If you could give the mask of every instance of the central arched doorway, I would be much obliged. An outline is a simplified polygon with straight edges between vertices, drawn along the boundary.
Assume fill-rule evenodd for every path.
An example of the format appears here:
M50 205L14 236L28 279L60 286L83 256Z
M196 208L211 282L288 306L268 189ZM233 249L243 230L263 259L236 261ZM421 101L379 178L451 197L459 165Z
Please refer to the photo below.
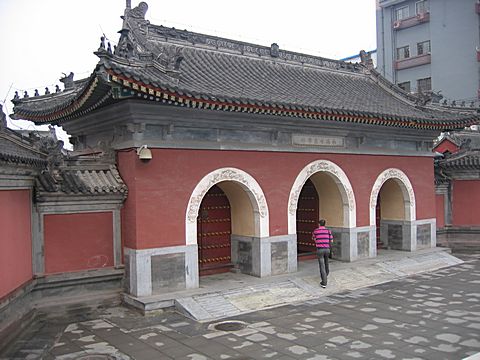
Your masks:
M316 250L311 239L312 230L318 225L318 220L322 218L326 219L327 225L332 231L334 236L333 249L333 256L338 259L350 261L357 256L355 252L351 250L353 246L357 247L355 235L352 230L356 227L356 205L353 190L348 178L342 169L333 162L326 160L318 160L309 164L302 169L295 180L290 193L288 212L288 234L295 234L297 241L297 260L310 259ZM308 211L301 210L308 209Z
M231 269L233 265L231 261L231 211L229 199L223 190L218 186L214 184L205 195L201 203L197 220L197 234L198 250L199 276L227 272Z
M312 238L312 232L318 226L318 222L321 218L326 219L328 227L339 229L345 226L344 220L345 207L349 206L345 203L338 185L333 174L326 172L317 172L310 177L305 183L300 193L297 210L297 255L299 260L311 259L317 255L315 253L316 249L315 244ZM334 246L332 249L333 256L338 255L338 246Z

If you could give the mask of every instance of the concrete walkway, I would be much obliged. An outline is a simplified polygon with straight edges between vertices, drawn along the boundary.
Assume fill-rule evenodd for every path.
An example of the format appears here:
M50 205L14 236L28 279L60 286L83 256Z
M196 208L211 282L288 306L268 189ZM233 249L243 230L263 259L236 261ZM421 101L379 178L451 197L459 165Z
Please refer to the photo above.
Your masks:
M283 305L300 302L334 294L358 289L387 282L411 275L435 270L462 263L461 260L451 255L448 249L442 248L434 248L409 253L404 251L380 250L376 258L347 263L333 260L330 264L330 273L328 286L325 290L319 286L319 270L317 260L299 261L298 271L290 274L261 278L254 277L238 273L229 273L210 276L201 278L199 289L179 291L139 298L125 296L124 301L140 309L146 313L173 306L178 311L195 320L205 322Z

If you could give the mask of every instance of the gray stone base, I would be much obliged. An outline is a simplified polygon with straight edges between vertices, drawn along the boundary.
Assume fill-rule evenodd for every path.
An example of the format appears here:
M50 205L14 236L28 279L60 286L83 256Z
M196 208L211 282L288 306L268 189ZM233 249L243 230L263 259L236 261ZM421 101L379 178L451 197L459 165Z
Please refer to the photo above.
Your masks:
M196 244L194 245L169 247L149 249L137 250L125 248L125 258L126 292L138 297L143 296L147 296L167 290L171 291L184 289L197 288L199 284L198 261L198 248Z
M381 238L384 244L387 249L397 250L412 251L436 247L436 219L424 219L411 222L410 221L382 220L381 225ZM348 229L350 228L343 228L331 227L334 238L332 249L333 258L338 260L350 262L366 258L373 258L377 256L376 241L376 230L375 226L367 226Z
M296 253L297 249L296 244L296 235L286 235L260 238L254 237L248 237L236 235L232 235L231 239L232 243L231 251L233 264L240 272L259 277L295 272L297 270Z
M436 247L436 219L425 219L421 220L412 221L392 220L381 220L381 239L384 245L387 249L408 251L412 251Z
M194 245L148 249L141 250L125 249L125 268L126 272L125 291L135 297L142 297L177 290L199 288L198 247ZM243 273L259 277L295 272L297 268L296 257L296 235L290 235L260 238L235 235L231 235L231 257L234 268Z
M338 260L352 262L364 258L371 258L376 256L375 230L374 227L366 226L368 227L346 228L330 227L334 238L332 248L333 258Z
M453 252L457 252L480 251L480 227L444 227L446 228L437 229L438 246L447 247L451 248Z

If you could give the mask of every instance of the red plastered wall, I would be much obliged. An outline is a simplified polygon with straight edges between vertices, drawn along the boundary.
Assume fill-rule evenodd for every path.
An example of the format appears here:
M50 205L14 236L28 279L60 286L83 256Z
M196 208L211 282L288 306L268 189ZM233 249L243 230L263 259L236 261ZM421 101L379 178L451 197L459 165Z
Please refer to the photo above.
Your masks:
M2 190L0 193L0 298L15 290L23 284L32 279L32 251L31 228L31 201L30 190Z
M480 180L455 180L453 183L452 206L452 226L480 226L480 211L478 210L480 202Z
M447 139L445 139L443 140L432 150L443 154L444 153L448 151L448 152L453 153L457 152L459 149L459 147L451 141Z
M436 197L436 224L437 228L443 228L445 225L445 214L444 207L445 195L441 194L436 194L435 199Z
M129 188L129 198L125 204L124 211L125 224L130 224L123 227L126 246L138 249L180 245L185 244L185 217L187 204L195 187L201 179L209 173L220 168L231 167L241 169L249 174L259 183L265 195L270 215L270 236L283 235L288 233L287 212L289 194L296 177L305 166L316 160L329 160L340 166L347 175L351 183L355 194L357 209L357 226L369 226L369 202L373 185L380 173L389 168L397 168L406 173L410 180L416 194L417 219L435 218L435 204L433 159L425 157L374 156L364 155L267 152L165 149L152 149L153 158L148 162L139 161L135 152L118 152L119 171ZM133 185L134 193L130 190Z
M111 212L101 212L97 213L57 214L44 216L45 273L49 274L54 273L76 271L108 267L114 266L113 249L113 217Z

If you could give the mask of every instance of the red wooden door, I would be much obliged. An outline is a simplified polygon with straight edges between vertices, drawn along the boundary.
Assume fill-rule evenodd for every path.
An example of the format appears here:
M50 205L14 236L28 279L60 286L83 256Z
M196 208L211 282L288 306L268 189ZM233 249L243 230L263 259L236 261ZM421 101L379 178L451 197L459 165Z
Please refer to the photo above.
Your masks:
M376 209L376 245L377 249L384 248L384 245L381 238L381 208L380 193L377 198Z
M230 271L231 265L231 219L230 204L226 195L218 186L214 185L207 193L204 197L201 204L197 221L197 236L199 256L199 266L200 276Z
M319 214L319 200L317 191L313 183L308 178L300 193L297 209L296 223L297 229L297 251L299 256L302 256L314 254L316 250L315 243L312 239L312 231L318 226Z

